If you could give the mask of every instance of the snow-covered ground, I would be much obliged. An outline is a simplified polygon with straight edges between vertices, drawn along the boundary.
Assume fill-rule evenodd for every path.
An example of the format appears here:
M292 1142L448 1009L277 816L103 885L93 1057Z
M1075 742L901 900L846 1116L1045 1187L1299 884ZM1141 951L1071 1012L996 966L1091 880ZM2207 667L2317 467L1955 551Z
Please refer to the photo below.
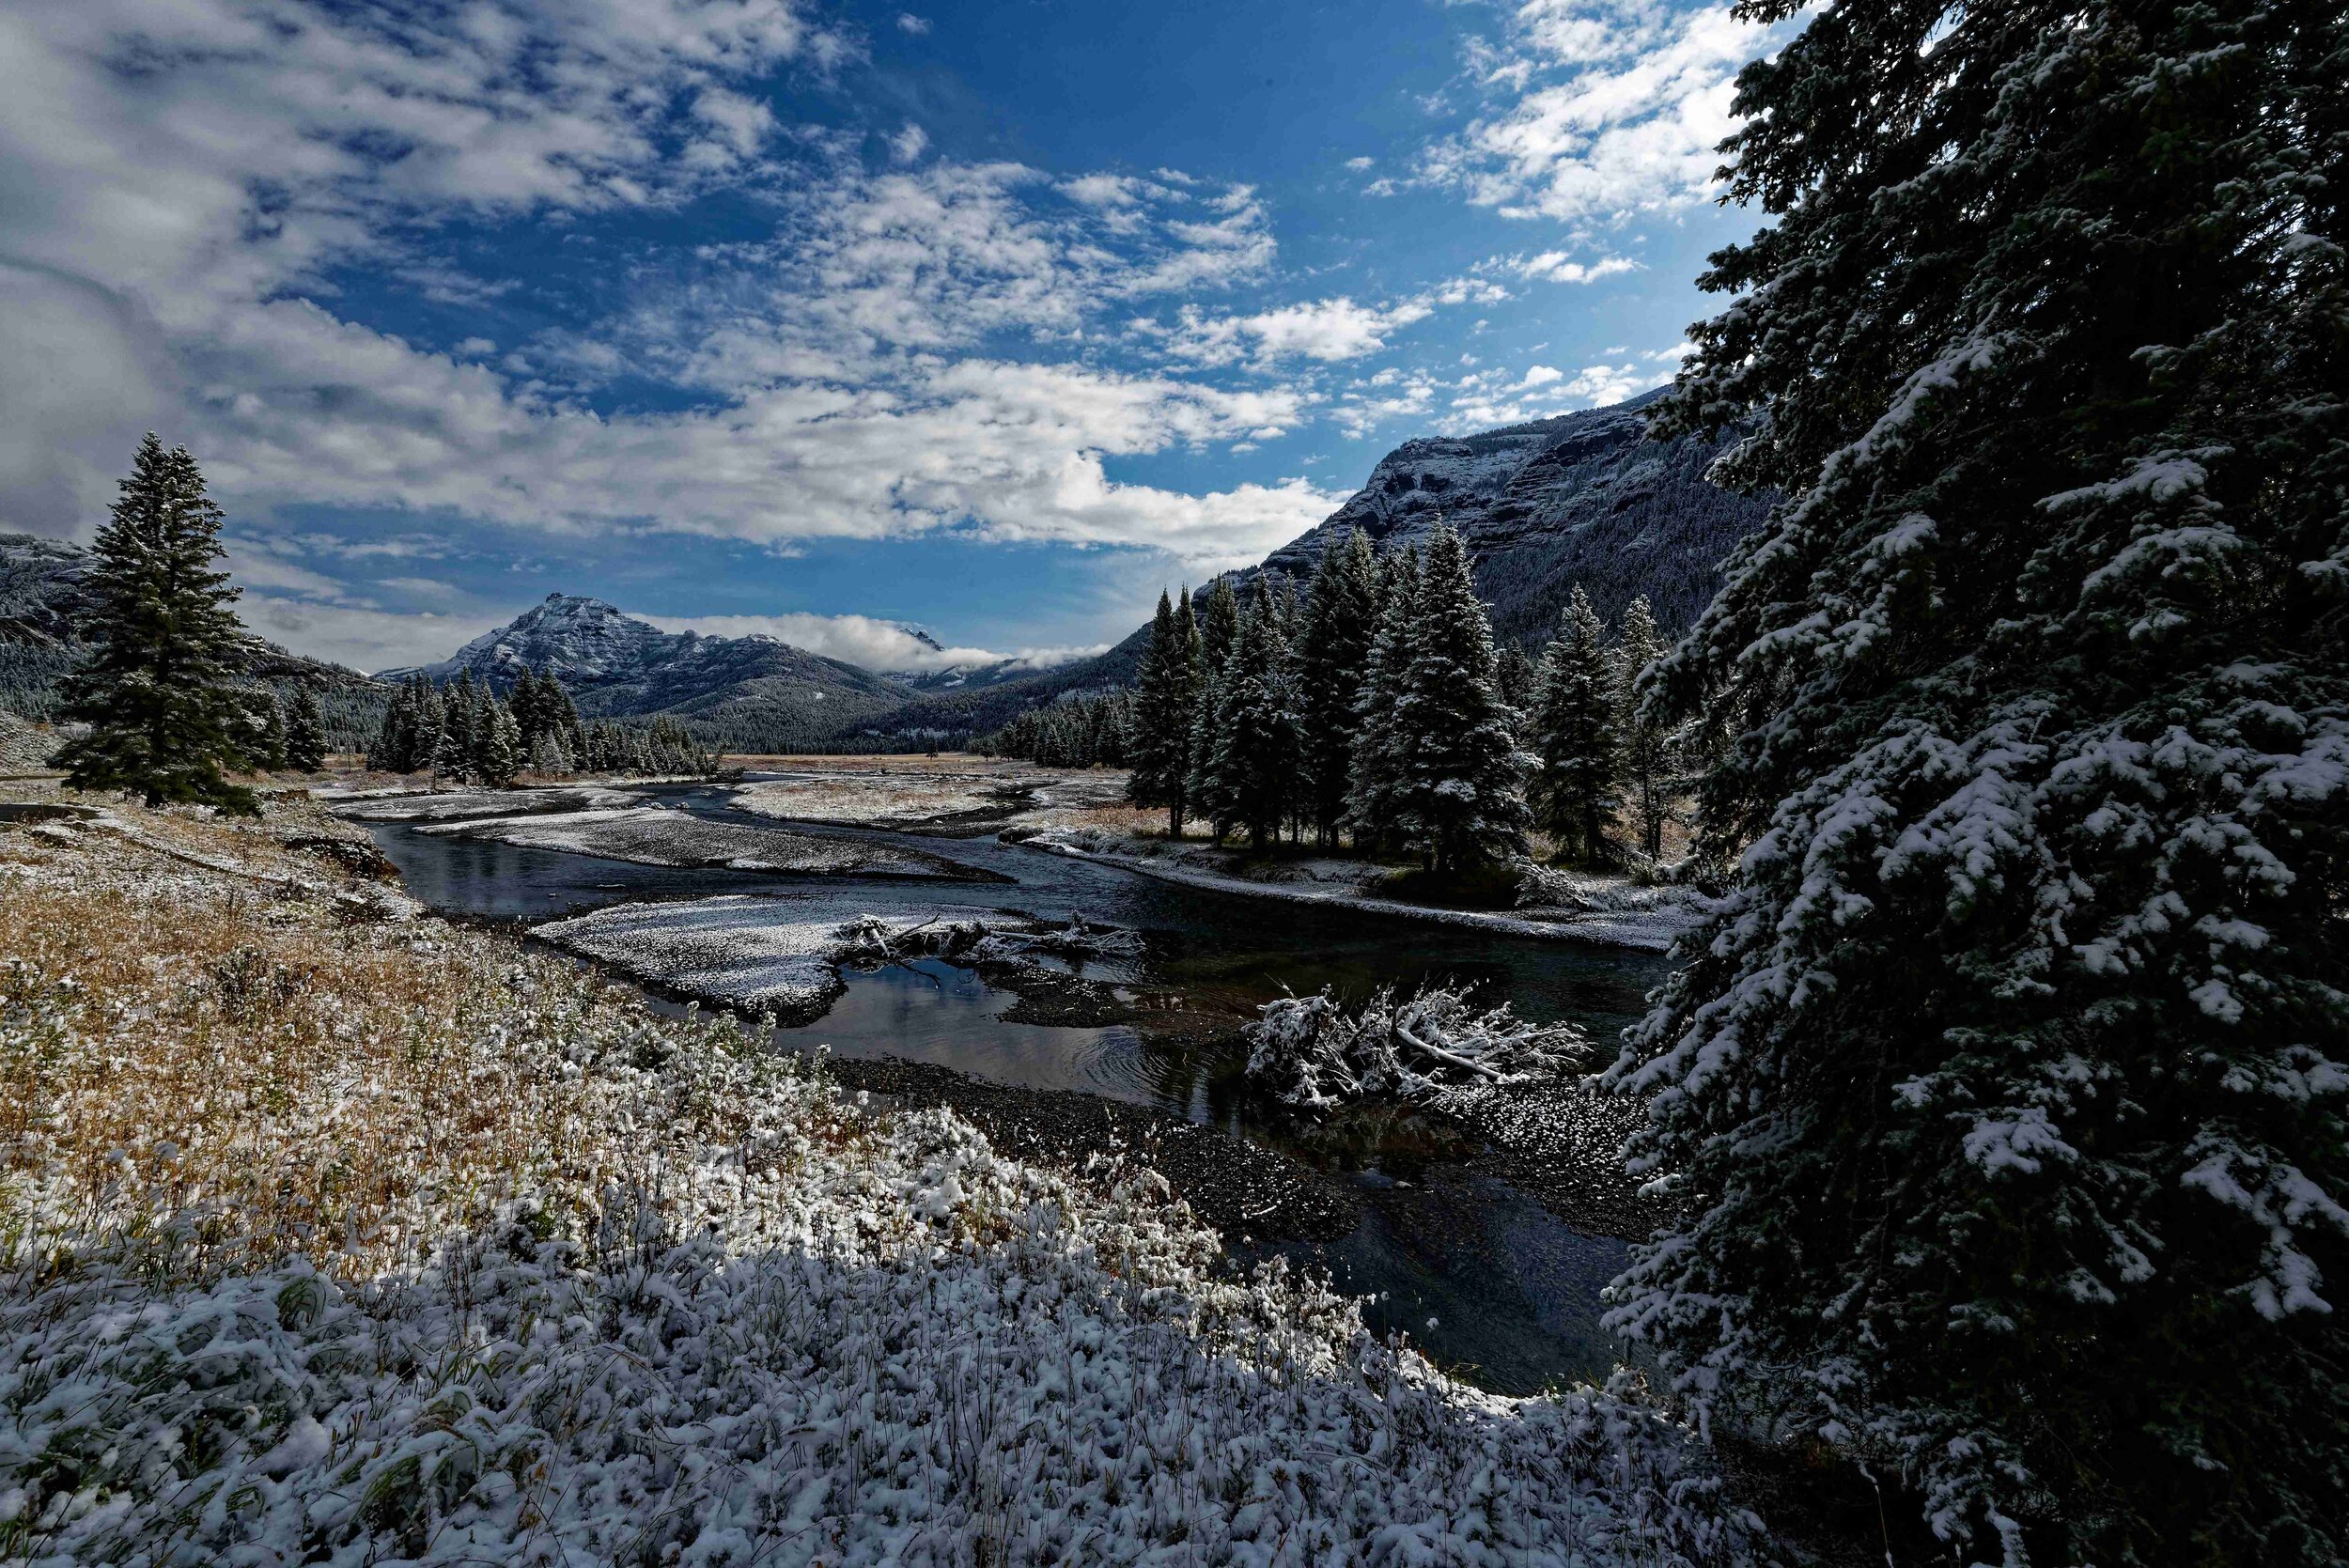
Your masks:
M1390 874L1385 868L1336 857L1267 862L1270 876L1241 875L1228 868L1241 858L1206 844L1173 844L1112 829L1081 826L1006 832L1006 838L1049 852L1103 861L1168 881L1224 893L1346 908L1534 938L1593 941L1664 952L1702 917L1702 896L1686 888L1636 886L1627 878L1585 877L1534 868L1543 876L1572 884L1572 901L1538 901L1508 912L1454 909L1384 897L1377 891Z
M795 833L708 819L673 806L637 805L467 819L421 827L418 831L431 835L490 840L519 846L557 850L661 866L700 866L786 874L979 878L982 875L937 855L883 845Z
M617 808L640 803L642 796L599 784L513 789L427 791L391 789L345 792L324 785L312 792L343 817L363 821L443 822L540 813L564 813Z
M1120 769L1048 769L1007 759L964 758L942 761L891 759L843 759L835 766L790 769L735 787L732 800L739 808L763 815L804 821L905 830L1053 824L1121 799L1126 776Z
M1364 1327L1356 1304L1273 1265L1242 1280L1216 1270L1216 1243L1146 1170L1102 1168L1079 1182L1006 1160L948 1113L875 1114L719 1023L662 1019L552 955L430 919L352 922L301 892L257 901L250 881L107 834L43 837L0 833L0 931L10 932L0 1054L0 1558L30 1563L902 1564L1116 1563L1662 1564L1755 1560L1758 1527L1725 1504L1692 1439L1621 1389L1515 1400L1477 1393ZM264 837L171 819L188 854L232 862Z
M847 941L838 921L793 921L782 917L788 905L753 895L723 895L684 901L616 905L534 927L533 936L571 952L607 963L622 972L683 994L754 1013L769 1009L788 1021L818 1016L845 988L836 970Z

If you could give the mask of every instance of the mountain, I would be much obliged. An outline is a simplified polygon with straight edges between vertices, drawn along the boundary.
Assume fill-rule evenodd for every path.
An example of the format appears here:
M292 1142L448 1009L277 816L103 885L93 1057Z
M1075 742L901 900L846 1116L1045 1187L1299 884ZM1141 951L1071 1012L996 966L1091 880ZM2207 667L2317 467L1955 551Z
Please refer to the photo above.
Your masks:
M906 683L757 634L734 638L664 631L598 598L552 594L505 627L484 634L439 663L380 672L380 679L397 680L416 674L442 684L465 673L503 692L527 669L553 675L563 682L583 717L675 718L708 743L742 751L787 751L819 744L835 733L903 706L912 691Z
M1649 442L1642 411L1661 391L1620 404L1462 437L1414 440L1392 451L1374 467L1367 482L1327 520L1236 576L1242 589L1260 573L1272 572L1300 585L1311 578L1324 551L1360 526L1382 551L1422 545L1439 520L1461 531L1474 559L1476 582L1501 639L1534 652L1550 637L1578 582L1611 625L1635 596L1644 593L1667 634L1685 629L1719 588L1720 559L1766 518L1771 500L1731 493L1709 483L1704 474L1727 443L1691 438ZM847 749L987 732L1036 706L1133 683L1149 637L1146 626L1097 658L980 689L928 692L884 720L850 726L834 738Z
M1705 473L1726 443L1684 437L1671 442L1646 441L1643 410L1662 394L1661 389L1626 402L1470 436L1410 441L1380 459L1364 486L1324 523L1269 555L1262 567L1294 579L1310 579L1323 552L1360 526L1383 552L1423 543L1439 520L1459 530L1472 555L1477 587L1491 610L1497 636L1532 651L1551 636L1573 588L1579 582L1611 626L1635 596L1645 593L1663 630L1673 635L1689 626L1719 586L1719 564L1735 543L1763 521L1771 501L1725 491L1706 481Z
M40 722L55 718L60 705L59 683L89 656L88 551L69 542L18 534L0 534L0 710ZM319 695L332 744L337 750L356 749L378 726L389 690L347 668L301 656L257 636L247 636L243 673L289 697L297 687L307 687Z

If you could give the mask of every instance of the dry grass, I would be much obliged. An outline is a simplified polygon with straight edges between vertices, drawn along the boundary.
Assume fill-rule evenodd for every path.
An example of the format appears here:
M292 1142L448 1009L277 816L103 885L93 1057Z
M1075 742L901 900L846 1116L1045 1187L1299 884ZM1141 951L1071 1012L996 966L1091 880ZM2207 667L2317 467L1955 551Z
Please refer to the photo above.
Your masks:
M281 803L267 826L207 822L185 813L122 813L133 839L101 826L0 833L0 930L8 933L0 985L0 1251L18 1254L45 1228L163 1250L171 1271L201 1276L306 1252L326 1271L357 1278L409 1260L431 1232L474 1221L526 1189L573 1194L583 1204L640 1151L622 1150L613 1133L634 1117L617 1080L592 1071L599 1062L666 1055L662 1027L631 997L552 956L434 922L391 918L277 840L308 825L303 805ZM729 1126L695 1126L723 1140Z

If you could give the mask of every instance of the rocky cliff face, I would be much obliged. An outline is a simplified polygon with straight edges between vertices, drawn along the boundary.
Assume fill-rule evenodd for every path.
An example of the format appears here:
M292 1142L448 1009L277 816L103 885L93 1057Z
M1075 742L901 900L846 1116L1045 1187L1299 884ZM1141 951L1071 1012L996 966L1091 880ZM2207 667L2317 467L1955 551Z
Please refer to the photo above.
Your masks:
M1363 488L1324 523L1268 556L1263 569L1309 578L1324 551L1360 526L1384 552L1421 544L1440 520L1461 532L1474 560L1477 584L1502 639L1535 647L1550 636L1573 587L1579 582L1611 625L1633 597L1644 593L1668 633L1685 629L1719 586L1719 563L1735 542L1762 523L1769 502L1723 491L1703 477L1722 444L1687 438L1662 443L1646 441L1642 411L1657 396L1463 438L1415 440L1392 451L1377 465Z

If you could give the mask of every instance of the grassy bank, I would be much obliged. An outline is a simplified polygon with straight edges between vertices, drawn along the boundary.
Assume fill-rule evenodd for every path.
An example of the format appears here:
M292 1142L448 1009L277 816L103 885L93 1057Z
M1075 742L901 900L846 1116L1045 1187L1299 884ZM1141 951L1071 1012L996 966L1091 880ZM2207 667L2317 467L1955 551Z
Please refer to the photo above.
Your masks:
M0 827L0 1561L820 1563L1737 1560L1744 1533L1675 1429L1634 1403L1589 1390L1526 1402L1477 1394L1363 1330L1355 1305L1290 1274L1219 1279L1213 1240L1147 1172L1104 1166L1072 1178L1009 1162L948 1113L880 1114L714 1023L662 1018L558 957L422 916L321 844L334 830L289 803L252 826L132 811Z

